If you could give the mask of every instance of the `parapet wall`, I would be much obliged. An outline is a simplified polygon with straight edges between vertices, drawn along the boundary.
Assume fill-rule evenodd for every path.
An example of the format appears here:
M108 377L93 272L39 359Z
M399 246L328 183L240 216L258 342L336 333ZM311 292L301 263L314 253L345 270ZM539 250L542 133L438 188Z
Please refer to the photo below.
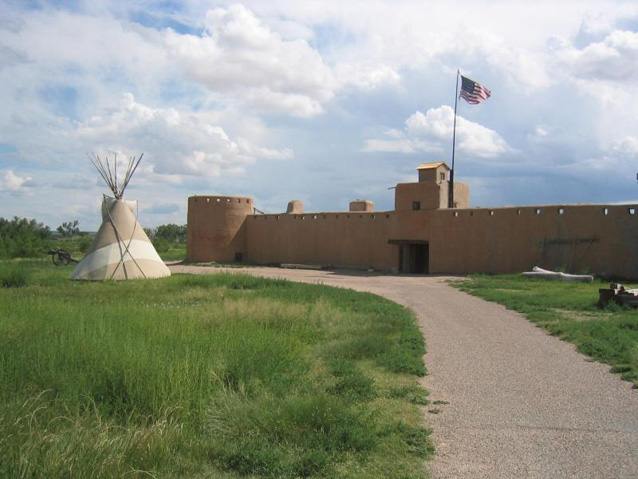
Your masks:
M399 267L399 243L427 242L429 250L429 263L426 269L431 273L514 273L529 270L535 265L572 272L586 272L626 278L638 278L638 205L556 205L506 208L362 213L308 213L300 215L263 215L247 217L246 244L248 261L259 264L292 263L363 266L383 271L397 271Z
M245 223L246 218L253 213L253 200L247 197L227 196L193 196L188 199L187 257L187 261L204 262L228 262L243 261L246 254L246 246Z
M638 278L638 205L552 205L542 206L484 209L444 210L431 212L431 225L428 235L430 247L430 271L444 273L513 273L528 270L536 265L550 269L558 269L571 272L586 272L626 278Z
M395 263L393 247L387 243L395 218L392 213L349 212L338 213L308 213L296 215L257 215L247 218L247 241L248 261L259 264L297 263L363 267L371 267L381 270L391 270Z
M253 200L243 197L200 196L189 198L188 223L188 260L225 262L244 261L257 264L297 263L342 266L369 267L382 271L397 271L403 254L409 254L409 244L421 245L419 252L427 263L424 270L433 273L513 273L530 270L534 265L571 272L586 272L624 278L638 278L638 205L561 205L497 208L451 209L381 212L351 212L253 215Z

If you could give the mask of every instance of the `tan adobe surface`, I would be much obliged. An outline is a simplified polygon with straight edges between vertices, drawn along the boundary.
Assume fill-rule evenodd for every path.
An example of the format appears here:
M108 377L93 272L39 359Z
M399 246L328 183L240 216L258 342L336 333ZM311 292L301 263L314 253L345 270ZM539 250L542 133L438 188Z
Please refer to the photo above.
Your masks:
M448 170L450 170L446 163L442 162L435 162L433 163L424 163L418 166L416 170L430 169L434 169L443 166Z
M386 272L441 273L510 273L528 270L537 265L549 269L560 269L567 272L585 272L625 278L638 278L638 205L566 205L493 208L470 208L468 185L454 182L457 209L447 209L449 182L437 176L426 180L396 185L394 211L376 212L372 211L328 212L254 215L251 198L189 197L187 258L191 261L246 262L256 264L300 263L368 268ZM448 169L442 162L434 171L439 173Z

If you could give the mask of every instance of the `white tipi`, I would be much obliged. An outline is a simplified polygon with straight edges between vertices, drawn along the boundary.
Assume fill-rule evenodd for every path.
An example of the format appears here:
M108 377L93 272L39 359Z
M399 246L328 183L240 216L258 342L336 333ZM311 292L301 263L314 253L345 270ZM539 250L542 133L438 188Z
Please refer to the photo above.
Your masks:
M71 274L71 280L123 280L139 278L154 278L170 276L170 271L161 259L137 219L137 202L122 200L124 191L144 154L138 158L130 157L124 181L118 186L116 156L111 166L107 156L103 162L97 155L89 158L113 193L114 198L104 195L102 206L102 224L86 254Z

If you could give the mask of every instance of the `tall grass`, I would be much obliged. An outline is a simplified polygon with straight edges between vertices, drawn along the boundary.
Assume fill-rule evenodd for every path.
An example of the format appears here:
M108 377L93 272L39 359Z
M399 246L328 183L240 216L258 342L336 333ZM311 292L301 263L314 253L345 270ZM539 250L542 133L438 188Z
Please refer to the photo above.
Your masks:
M426 396L415 379L425 372L422 361L423 343L410 311L376 296L344 290L226 274L207 276L179 276L153 281L86 283L65 280L70 270L43 262L23 264L31 279L23 288L0 288L0 477L276 477L423 478L423 459L432 451L417 406Z
M29 280L28 269L18 262L0 262L0 287L7 288L21 287L26 286Z
M553 334L576 345L579 351L612 366L612 371L620 374L623 379L633 382L634 386L638 388L638 310L612 304L604 309L598 308L599 288L608 288L608 283L595 282L590 284L534 279L511 275L496 276L474 275L469 280L454 284L460 289L488 300L497 302L526 315L529 319Z

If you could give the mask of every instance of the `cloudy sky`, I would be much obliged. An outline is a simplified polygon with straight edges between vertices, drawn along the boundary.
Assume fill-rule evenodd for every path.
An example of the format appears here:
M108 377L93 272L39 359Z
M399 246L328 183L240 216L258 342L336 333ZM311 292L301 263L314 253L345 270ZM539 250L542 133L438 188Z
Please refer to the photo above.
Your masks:
M186 222L187 197L196 194L250 195L264 212L283 212L289 199L301 199L309 212L343 210L355 198L374 200L377 210L393 209L393 185L416 180L415 168L422 162L451 160L456 70L492 89L492 98L479 105L458 104L456 179L470 184L472 206L491 206L594 202L638 202L638 5L636 1L396 0L281 0L229 2L195 0L61 1L0 0L0 217L22 216L39 220L53 228L65 221L79 219L81 229L94 230L99 226L99 202L106 189L87 158L87 153L126 157L144 152L144 159L126 194L127 199L139 199L141 222L146 226Z

